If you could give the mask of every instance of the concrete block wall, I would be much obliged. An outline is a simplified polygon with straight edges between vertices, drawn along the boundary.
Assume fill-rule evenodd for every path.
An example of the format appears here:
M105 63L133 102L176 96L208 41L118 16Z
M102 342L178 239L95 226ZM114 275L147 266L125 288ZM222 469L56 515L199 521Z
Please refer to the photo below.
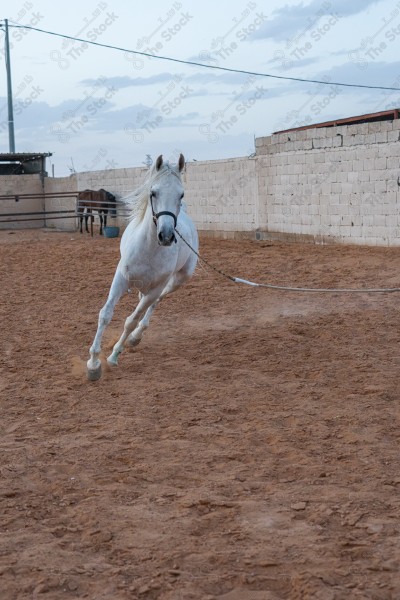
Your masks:
M76 196L72 194L71 196L65 196L58 198L52 198L46 196L55 193L77 192L77 179L75 174L70 176L62 178L45 178L45 189L46 197L45 201L46 211L72 211L71 214L76 211ZM65 216L57 214L54 218L46 218L46 227L59 229L65 231L75 231L77 227L77 219L66 215Z
M40 212L44 211L43 187L40 175L0 175L0 196L6 195L10 194L14 196L21 194L39 194L40 196L36 198L15 200L16 199L8 200L0 199L0 217L1 221L8 221L0 223L0 229L14 229L37 228L44 227L45 220L39 216L33 216L31 221L28 216L21 215L20 217L3 217L8 213L19 213ZM16 222L17 218L24 219L24 221Z
M253 232L258 228L258 210L257 206L258 198L256 164L256 160L245 157L226 160L196 162L188 163L183 178L185 189L185 200L188 206L188 210L199 230L224 237L233 237L234 233Z
M257 218L258 214L257 205L258 197L256 159L236 158L235 159L187 163L183 176L185 191L185 201L188 206L188 210L200 231L231 238L238 232L254 232L258 225ZM51 179L46 179L45 185L46 195L53 192L104 188L114 194L118 201L139 187L146 177L147 168L132 168L78 173L70 177ZM46 210L75 209L75 197L46 199ZM45 225L68 231L76 229L76 219L48 219ZM117 219L109 218L108 224L123 226L127 223L126 217L120 215ZM120 203L119 213L126 214L128 209ZM95 223L99 222L96 216Z
M288 236L310 236L315 241L326 242L330 241L374 245L400 245L400 186L400 120L324 128L317 128L279 134L255 140L259 166L260 229L271 237Z

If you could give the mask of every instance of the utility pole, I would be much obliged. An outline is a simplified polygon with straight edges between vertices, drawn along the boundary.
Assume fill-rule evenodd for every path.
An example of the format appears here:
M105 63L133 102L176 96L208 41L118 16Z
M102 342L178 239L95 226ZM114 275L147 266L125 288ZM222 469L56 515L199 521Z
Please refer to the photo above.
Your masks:
M7 76L7 87L8 109L8 119L9 141L9 153L15 153L15 144L14 127L13 106L12 89L11 72L10 51L9 42L8 19L5 19L5 56Z

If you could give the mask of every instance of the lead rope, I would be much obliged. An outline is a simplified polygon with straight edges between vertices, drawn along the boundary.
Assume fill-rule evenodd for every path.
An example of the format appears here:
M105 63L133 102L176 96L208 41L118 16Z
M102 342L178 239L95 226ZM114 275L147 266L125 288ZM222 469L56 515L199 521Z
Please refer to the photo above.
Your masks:
M259 283L250 281L229 275L211 264L198 253L186 240L176 228L175 230L177 234L188 247L198 258L202 262L215 272L227 279L235 283L239 283L255 287L259 287L277 290L295 292L324 293L391 293L400 292L400 287L392 288L359 288L355 289L349 288L308 288L298 287L282 286L265 283Z

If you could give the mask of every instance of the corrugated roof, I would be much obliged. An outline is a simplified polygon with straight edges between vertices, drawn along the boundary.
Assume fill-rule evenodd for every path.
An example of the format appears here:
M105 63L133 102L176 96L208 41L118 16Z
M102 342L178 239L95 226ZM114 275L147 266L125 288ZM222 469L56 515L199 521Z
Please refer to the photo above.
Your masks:
M52 156L52 153L0 153L0 161L5 162L17 162L15 161L26 162L32 160L36 160L39 158L43 158L47 157Z

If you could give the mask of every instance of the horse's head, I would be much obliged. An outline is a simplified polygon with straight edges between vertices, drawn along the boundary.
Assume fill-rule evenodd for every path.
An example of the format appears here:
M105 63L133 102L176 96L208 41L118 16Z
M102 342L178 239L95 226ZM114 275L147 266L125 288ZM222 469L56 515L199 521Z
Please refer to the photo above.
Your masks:
M172 166L167 163L163 163L163 158L161 154L157 159L154 168L154 177L153 182L150 188L150 199L153 216L154 221L157 227L157 236L159 245L169 246L176 240L175 233L174 233L184 193L180 175L185 165L184 156L180 154L179 160L176 166Z

